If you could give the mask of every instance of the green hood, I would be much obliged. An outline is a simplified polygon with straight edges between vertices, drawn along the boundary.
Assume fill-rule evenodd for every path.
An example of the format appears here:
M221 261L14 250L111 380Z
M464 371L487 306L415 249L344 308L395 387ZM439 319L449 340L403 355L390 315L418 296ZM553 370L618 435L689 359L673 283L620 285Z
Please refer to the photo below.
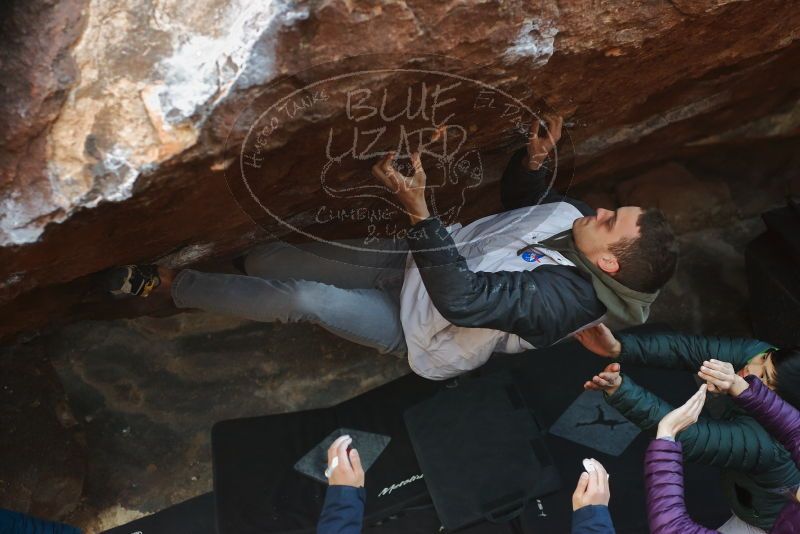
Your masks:
M571 229L567 230L538 243L533 243L532 247L541 247L560 252L565 257L575 264L577 268L591 276L593 286L598 297L608 310L604 322L609 328L616 329L639 325L645 323L649 315L651 305L659 293L646 293L633 290L625 286L603 271L592 262L581 252L576 248Z

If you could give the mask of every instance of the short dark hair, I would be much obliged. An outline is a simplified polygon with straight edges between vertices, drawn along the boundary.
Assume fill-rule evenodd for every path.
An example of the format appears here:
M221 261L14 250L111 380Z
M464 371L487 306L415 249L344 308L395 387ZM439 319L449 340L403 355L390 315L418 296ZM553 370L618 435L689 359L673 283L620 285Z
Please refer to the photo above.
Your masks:
M771 353L771 360L775 368L776 375L775 380L775 392L783 399L791 404L796 408L800 410L800 347L795 347L791 348L785 348L776 350Z
M674 233L663 213L659 209L651 208L643 211L637 221L640 231L639 237L635 239L623 239L610 246L609 249L616 257L620 267L614 278L627 287L640 292L652 293L660 289L673 275L676 267L678 255L677 245Z

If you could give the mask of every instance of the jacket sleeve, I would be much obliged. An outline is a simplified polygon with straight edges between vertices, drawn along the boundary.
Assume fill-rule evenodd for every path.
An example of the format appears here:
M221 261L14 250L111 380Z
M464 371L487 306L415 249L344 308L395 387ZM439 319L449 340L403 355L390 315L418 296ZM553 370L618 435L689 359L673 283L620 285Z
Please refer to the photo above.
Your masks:
M767 343L751 339L686 335L675 333L661 333L659 334L619 334L618 338L622 347L618 362L630 364L693 371L698 371L704 360L712 358L731 363L736 370L741 369L749 360L771 348Z
M645 478L648 520L651 534L713 534L718 531L705 528L691 520L685 505L682 448L681 443L654 438L649 445L645 455Z
M604 314L605 308L596 295L591 282L583 277L576 268L564 266L543 266L531 271L472 272L458 251L451 236L438 218L428 218L413 227L413 237L409 235L408 242L425 287L435 307L448 321L457 326L495 329L516 334L536 345L551 344Z
M0 509L0 533L27 534L81 534L81 530L65 524L49 522L20 513L8 510Z
M783 532L790 534L800 531L797 526L800 525L800 502L795 501L791 501L782 509L771 531L776 533Z
M719 420L703 418L680 433L677 438L683 446L684 456L687 461L723 468L730 468L755 473L765 471L775 466L780 460L778 454L779 449L768 433L752 419L740 417L732 420ZM674 408L668 403L636 384L630 377L626 375L619 389L612 396L606 396L606 401L629 420L643 430L647 431L655 429L662 418Z
M569 198L552 189L551 177L551 162L550 157L539 170L531 171L524 166L523 159L527 154L527 150L525 146L513 154L503 174L501 182L501 200L506 211L522 207L563 201L572 204L584 215L590 215L596 212L583 202Z
M317 527L317 534L361 534L366 495L364 488L337 485L328 487L322 512Z
M800 412L790 404L785 401L767 387L756 376L748 376L746 379L750 386L733 401L746 410L773 436L789 451L796 465L800 468Z
M615 534L615 530L613 524L608 507L600 505L588 505L574 511L572 517L571 534Z

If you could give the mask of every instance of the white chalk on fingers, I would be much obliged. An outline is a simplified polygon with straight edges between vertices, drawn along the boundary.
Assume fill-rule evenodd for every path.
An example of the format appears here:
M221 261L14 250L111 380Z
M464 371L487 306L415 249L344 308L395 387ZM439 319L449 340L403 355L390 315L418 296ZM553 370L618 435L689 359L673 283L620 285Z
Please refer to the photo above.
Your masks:
M586 472L589 473L596 471L596 467L591 459L584 459L583 462L583 466Z
M333 458L330 465L324 472L326 478L330 478L331 475L338 465L339 461L338 456Z

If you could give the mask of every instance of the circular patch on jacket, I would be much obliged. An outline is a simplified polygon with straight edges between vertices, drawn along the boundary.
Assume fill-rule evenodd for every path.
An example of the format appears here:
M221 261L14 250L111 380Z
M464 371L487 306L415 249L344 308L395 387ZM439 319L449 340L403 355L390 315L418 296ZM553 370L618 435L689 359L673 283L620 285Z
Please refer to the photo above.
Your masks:
M532 263L538 263L540 259L544 258L546 256L543 254L539 254L534 251L526 251L520 255L524 261Z

